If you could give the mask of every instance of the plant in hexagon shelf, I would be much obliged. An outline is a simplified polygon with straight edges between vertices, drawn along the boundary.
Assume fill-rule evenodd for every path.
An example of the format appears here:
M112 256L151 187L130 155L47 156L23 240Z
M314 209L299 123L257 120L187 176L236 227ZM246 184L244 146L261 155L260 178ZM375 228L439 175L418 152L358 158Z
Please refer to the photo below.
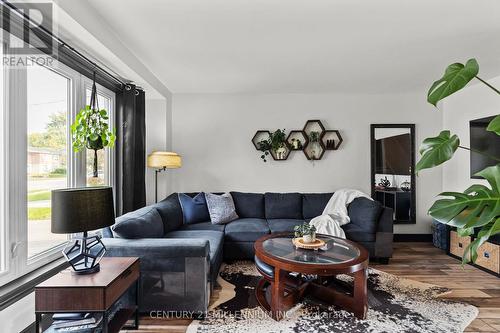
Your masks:
M447 130L443 130L438 136L424 139L419 151L422 156L416 166L416 172L440 165L451 159L458 148L473 151L497 162L497 164L486 168L475 174L487 180L488 186L477 184L472 185L463 192L444 192L440 194L443 198L436 201L429 210L429 214L438 221L457 228L458 234L462 236L477 235L465 250L462 261L463 265L470 260L474 262L478 255L478 248L492 236L500 233L500 156L493 156L461 145L459 137ZM479 65L475 59L470 59L465 64L455 63L448 66L442 78L434 82L429 91L427 98L428 102L435 106L441 100L465 87L469 82L475 78L500 95L500 91L479 77ZM489 122L487 130L500 135L500 113Z
M261 158L265 163L270 154L274 160L286 160L290 151L286 141L286 134L285 130L278 129L273 132L262 131L258 131L252 140L257 150L262 152ZM259 132L261 134L266 132L269 133L268 138L262 139L256 142L255 141L258 137Z

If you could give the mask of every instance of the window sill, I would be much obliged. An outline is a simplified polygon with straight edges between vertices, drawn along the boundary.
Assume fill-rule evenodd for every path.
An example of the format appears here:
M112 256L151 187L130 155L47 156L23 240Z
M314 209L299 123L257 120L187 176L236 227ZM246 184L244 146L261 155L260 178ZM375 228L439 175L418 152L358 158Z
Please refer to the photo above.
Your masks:
M54 275L63 269L67 268L69 265L64 258L60 258L49 263L4 285L5 286L0 287L0 311L13 304L33 291L36 285Z

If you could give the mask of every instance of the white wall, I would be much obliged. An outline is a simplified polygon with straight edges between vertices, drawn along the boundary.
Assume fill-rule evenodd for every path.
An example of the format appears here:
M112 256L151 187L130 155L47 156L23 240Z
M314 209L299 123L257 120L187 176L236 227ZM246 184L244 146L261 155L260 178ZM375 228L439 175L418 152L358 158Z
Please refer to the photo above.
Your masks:
M0 332L11 333L20 332L26 328L35 321L35 296L34 292L24 297L12 305L0 311Z
M288 94L252 95L221 95L175 94L173 101L173 149L183 156L183 167L175 172L172 179L174 191L222 191L233 190L263 192L268 191L284 191L314 192L331 191L344 187L356 188L370 193L370 123L416 123L416 143L420 142L426 137L436 135L442 129L442 115L425 102L425 93L421 94L385 95ZM302 152L293 152L287 161L263 163L250 140L257 129L301 129L307 119L320 119L327 128L340 130L344 141L339 151L327 151L322 160L313 163L306 160ZM430 219L426 213L435 195L441 191L442 173L436 168L417 178L417 225L396 226L396 233L428 233Z
M167 109L167 101L164 99L146 99L146 156L155 150L160 151L166 151L171 146L170 137L171 133L167 128L171 128L171 119L170 110ZM155 191L154 182L155 174L154 169L146 168L146 200L148 205L154 202ZM158 199L160 200L165 197L168 191L167 186L167 178L164 172L158 175Z
M444 116L443 121L443 128L448 129L453 133L458 135L463 146L470 147L469 122L471 120L485 117L500 114L500 98L496 93L482 83L478 83L467 88L451 96L444 100L443 105ZM470 179L470 156L468 151L462 149L458 149L453 159L445 163L443 167L443 190L448 191L462 191L474 183L479 183L488 184L484 180ZM500 87L500 76L487 82L498 88Z

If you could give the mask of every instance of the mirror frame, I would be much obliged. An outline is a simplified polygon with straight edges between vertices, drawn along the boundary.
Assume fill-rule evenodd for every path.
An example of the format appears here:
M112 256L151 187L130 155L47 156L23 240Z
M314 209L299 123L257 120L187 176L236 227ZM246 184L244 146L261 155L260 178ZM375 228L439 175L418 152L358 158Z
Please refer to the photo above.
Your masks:
M411 184L412 188L411 193L411 200L410 221L399 222L396 220L394 220L394 224L416 224L416 177L414 172L415 168L415 124L370 124L370 135L371 157L371 195L374 200L375 198L375 185L374 187L375 179L376 160L375 149L376 144L375 139L375 129L392 128L408 128L410 131L410 136L411 146L410 150L411 158Z

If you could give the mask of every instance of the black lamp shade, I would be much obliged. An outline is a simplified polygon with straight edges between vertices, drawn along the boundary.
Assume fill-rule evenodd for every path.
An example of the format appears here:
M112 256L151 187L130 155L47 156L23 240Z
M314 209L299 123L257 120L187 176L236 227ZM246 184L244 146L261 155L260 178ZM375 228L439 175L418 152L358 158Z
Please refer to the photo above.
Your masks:
M87 187L85 188L71 188L67 189L53 190L51 198L52 201L51 228L52 233L63 234L84 232L98 229L113 225L115 221L115 217L112 187Z

